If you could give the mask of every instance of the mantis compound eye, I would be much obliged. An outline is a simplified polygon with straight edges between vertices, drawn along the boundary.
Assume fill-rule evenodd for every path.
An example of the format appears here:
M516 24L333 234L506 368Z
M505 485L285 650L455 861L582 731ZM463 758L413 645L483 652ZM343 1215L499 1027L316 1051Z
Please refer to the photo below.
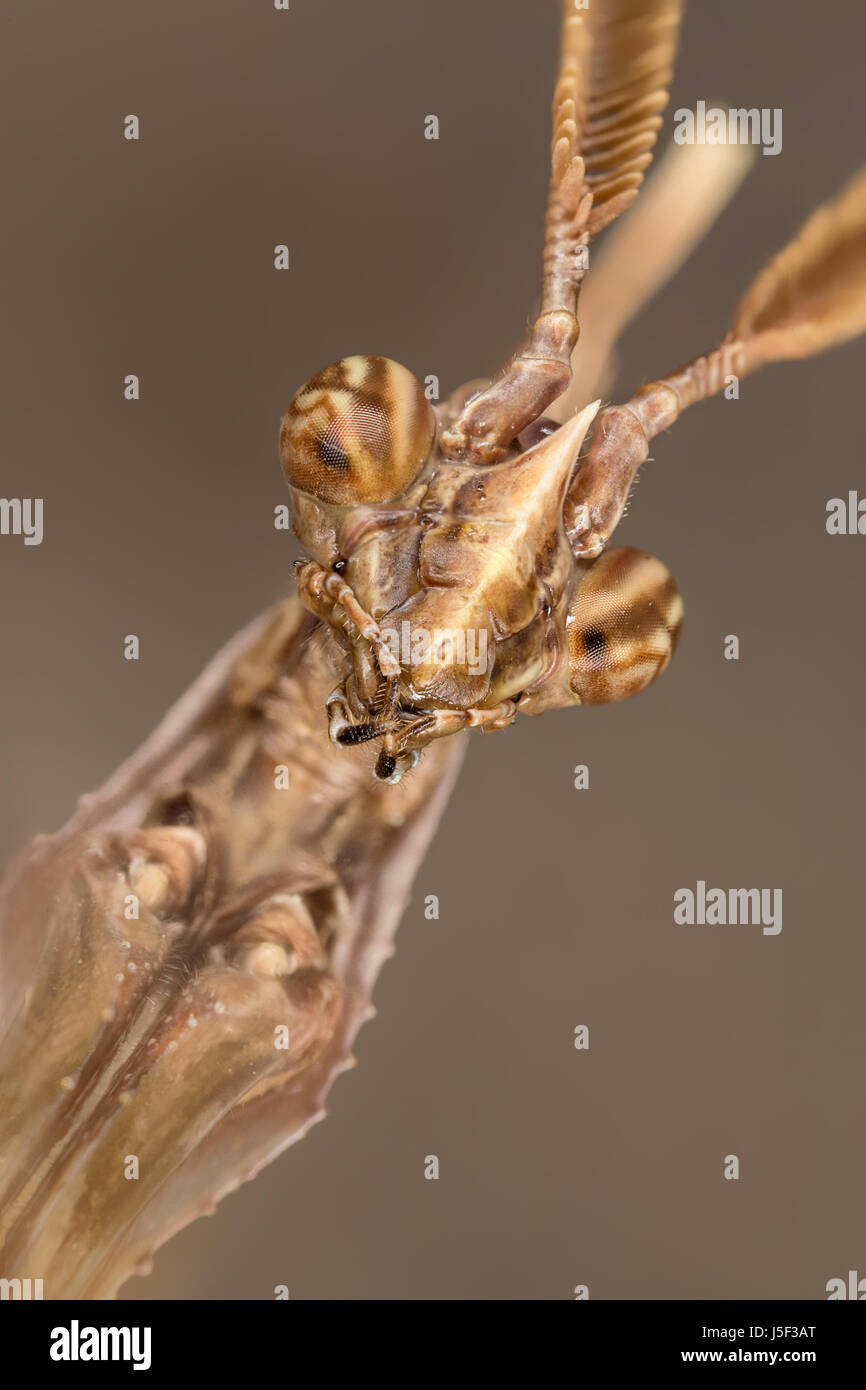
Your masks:
M280 461L288 483L322 502L340 506L388 501L396 497L413 481L430 452L435 430L435 415L420 383L408 370L392 360L376 356L350 356L322 370L293 396L280 428Z
M667 568L657 559L633 548L617 548L605 551L588 569L571 602L566 623L566 641L569 664L569 686L583 704L602 704L622 700L644 689L664 670L676 646L683 616L682 598Z

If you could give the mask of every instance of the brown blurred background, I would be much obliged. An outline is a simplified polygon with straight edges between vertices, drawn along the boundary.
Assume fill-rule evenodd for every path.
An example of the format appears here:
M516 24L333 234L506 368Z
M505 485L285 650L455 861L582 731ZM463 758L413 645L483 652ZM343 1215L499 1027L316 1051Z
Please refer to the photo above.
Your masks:
M825 502L864 485L866 343L774 370L744 384L741 400L706 403L659 441L620 535L668 562L686 596L687 626L671 671L633 704L522 720L506 735L473 740L467 765L377 990L378 1019L361 1033L358 1068L335 1085L328 1119L264 1173L163 1249L149 1278L126 1285L127 1297L266 1299L284 1282L294 1298L561 1299L585 1282L593 1298L823 1298L826 1280L866 1266L863 1182L862 583L866 538L826 536ZM297 1L283 14L267 0L81 0L74 5L6 0L2 65L3 495L45 498L44 544L0 537L2 679L0 849L6 859L33 833L51 829L133 749L224 639L287 589L295 547L271 523L284 492L276 457L277 421L291 393L321 365L350 352L386 353L449 389L495 367L517 342L536 297L558 9L553 0ZM783 153L759 158L735 205L624 342L618 395L716 342L753 271L864 158L862 95L866 17L856 0L730 0L690 6L670 111L699 100L784 109ZM712 885L783 887L784 928L674 926L673 892L702 878ZM141 376L141 401L123 401L125 374ZM140 635L141 661L122 659L125 634ZM291 271L272 269L277 242L291 247ZM140 142L121 138L126 114L141 117ZM574 764L589 764L590 790L572 789ZM741 661L722 659L727 633L740 635ZM724 1155L740 1156L741 1180L723 1180ZM424 1155L439 1155L441 1180L423 1180ZM424 920L425 894L440 895L440 920ZM422 138L427 113L440 116L439 142ZM571 1044L578 1023L590 1026L588 1053Z

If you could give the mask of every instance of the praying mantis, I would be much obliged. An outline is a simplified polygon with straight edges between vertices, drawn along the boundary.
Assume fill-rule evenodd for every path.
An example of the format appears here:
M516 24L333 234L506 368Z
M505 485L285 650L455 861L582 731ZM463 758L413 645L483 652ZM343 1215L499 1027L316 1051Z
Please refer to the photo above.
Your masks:
M866 181L861 174L755 278L718 347L640 388L628 402L601 407L611 353L622 329L698 238L733 191L745 166L742 148L675 149L641 190L661 128L682 13L677 0L566 0L556 88L541 305L524 346L489 383L469 385L435 405L406 370L387 358L351 356L317 374L293 396L280 430L280 459L290 490L294 527L310 557L297 567L298 593L230 644L147 744L54 836L30 848L10 871L0 905L4 949L0 1180L0 1275L45 1278L46 1297L110 1295L163 1241L278 1154L321 1116L331 1080L347 1066L411 883L453 786L469 729L505 730L522 714L625 698L662 673L676 648L683 603L665 566L633 548L608 547L651 443L685 408L766 363L829 349L866 328ZM141 1175L131 1183L123 1169L131 1154ZM594 238L607 229L606 248L596 257Z
M290 490L295 533L312 558L297 565L298 594L311 613L331 626L351 657L351 671L327 699L330 735L338 746L381 741L373 772L381 781L397 782L432 741L474 726L490 732L554 707L618 701L643 689L664 670L677 644L684 605L665 565L633 548L608 548L652 439L673 425L684 409L770 361L808 355L843 341L866 328L864 261L866 174L859 175L835 202L820 210L750 286L721 345L640 389L627 403L600 408L581 393L596 386L573 369L580 337L579 300L592 240L633 204L652 156L667 96L682 12L681 0L599 0L587 5L563 0L562 57L553 103L553 134L541 304L525 344L489 384L456 393L437 413L408 369L385 358L352 356L323 369L294 395L281 425L281 462ZM402 659L382 636L384 627L404 633ZM483 668L467 656L467 634L489 658ZM555 405L561 424L544 417Z

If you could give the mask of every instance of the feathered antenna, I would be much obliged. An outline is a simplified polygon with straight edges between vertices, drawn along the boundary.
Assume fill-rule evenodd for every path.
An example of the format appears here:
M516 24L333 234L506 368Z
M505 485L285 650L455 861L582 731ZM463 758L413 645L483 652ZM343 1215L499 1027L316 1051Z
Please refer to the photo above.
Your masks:
M641 388L627 404L607 408L599 414L590 445L565 502L565 522L575 555L587 559L599 554L618 524L637 469L647 458L650 439L673 424L684 408L719 392L731 376L741 377L769 362L805 357L838 345L866 330L866 168L856 175L837 197L817 209L794 238L758 273L737 308L731 329L716 350L697 357L678 370Z
M546 220L541 308L523 349L486 389L473 396L442 436L442 447L450 458L491 464L504 457L515 436L566 390L571 376L571 359L578 337L577 300L587 267L590 237L611 222L633 202L652 157L673 68L682 10L681 0L601 0L585 11L575 11L572 0L563 0L562 54L553 104L550 189Z

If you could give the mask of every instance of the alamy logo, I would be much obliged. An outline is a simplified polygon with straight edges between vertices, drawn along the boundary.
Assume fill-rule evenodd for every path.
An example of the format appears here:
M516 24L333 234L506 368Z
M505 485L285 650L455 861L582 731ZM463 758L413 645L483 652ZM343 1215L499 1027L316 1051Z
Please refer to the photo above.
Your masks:
M0 498L0 535L23 535L25 545L40 545L43 538L43 498Z
M42 1278L17 1278L0 1278L0 1300L40 1300L44 1299Z
M151 1364L151 1327L108 1327L80 1326L78 1320L73 1319L69 1327L59 1326L52 1329L51 1336L50 1357L56 1361L133 1361L133 1370L148 1370Z
M680 888L674 892L674 920L676 924L697 925L762 925L764 935L776 935L782 930L782 889L707 888L705 881L699 880L695 890Z
M380 635L396 660L405 668L430 663L438 665L460 665L474 675L486 675L488 667L488 635L486 629L435 629L431 632L404 619L399 631L395 628L383 628Z
M830 1279L825 1286L829 1301L840 1300L851 1300L862 1301L866 1300L866 1278L860 1278L857 1270L849 1270L847 1282L839 1277Z
M856 490L848 490L847 499L833 498L826 503L827 516L825 525L827 533L831 535L866 535L866 499L861 499Z
M704 100L696 102L696 109L680 108L675 113L674 141L679 144L720 145L729 144L762 145L764 155L778 155L782 148L782 108L735 108L727 110L708 106Z

